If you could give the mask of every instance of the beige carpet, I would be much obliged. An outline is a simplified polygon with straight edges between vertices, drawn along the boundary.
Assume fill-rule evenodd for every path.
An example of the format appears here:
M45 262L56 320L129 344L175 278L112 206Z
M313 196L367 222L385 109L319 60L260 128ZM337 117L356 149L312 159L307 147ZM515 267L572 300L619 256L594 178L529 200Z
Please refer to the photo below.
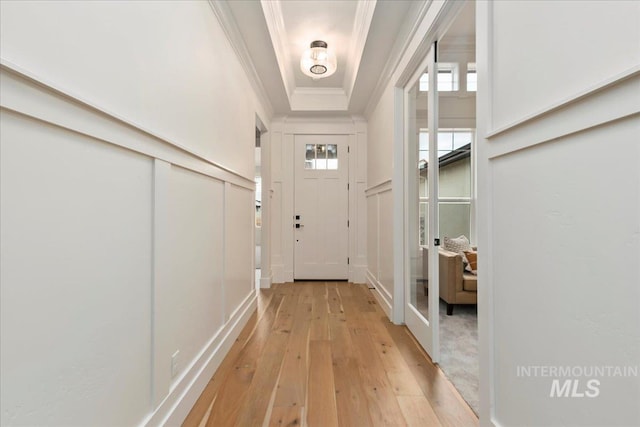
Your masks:
M477 315L477 305L455 305L452 317L446 315L446 304L440 299L439 315L440 325L440 361L439 365L442 370L476 414L479 414L479 392L478 385L479 379L478 336ZM417 294L417 309L426 315L427 311L426 298L421 291ZM423 289L420 284L419 289Z

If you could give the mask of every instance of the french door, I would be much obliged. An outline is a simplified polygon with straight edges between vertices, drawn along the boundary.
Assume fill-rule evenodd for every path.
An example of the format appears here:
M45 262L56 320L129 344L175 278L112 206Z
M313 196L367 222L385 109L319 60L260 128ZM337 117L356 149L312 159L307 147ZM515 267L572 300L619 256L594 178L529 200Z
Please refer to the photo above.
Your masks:
M405 132L404 160L405 248L405 322L407 326L435 363L439 361L439 279L437 238L439 234L438 189L438 161L437 132L428 132L427 129L438 129L437 69L434 44L418 70L408 83L404 90Z

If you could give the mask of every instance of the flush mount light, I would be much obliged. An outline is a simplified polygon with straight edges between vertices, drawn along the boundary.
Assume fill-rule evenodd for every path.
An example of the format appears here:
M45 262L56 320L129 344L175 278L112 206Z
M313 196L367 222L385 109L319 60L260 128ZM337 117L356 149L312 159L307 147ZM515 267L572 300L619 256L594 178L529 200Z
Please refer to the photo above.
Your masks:
M304 74L315 79L324 78L334 74L337 68L337 62L335 54L327 50L327 43L323 41L318 40L312 42L309 49L307 49L303 54L300 63L301 69Z

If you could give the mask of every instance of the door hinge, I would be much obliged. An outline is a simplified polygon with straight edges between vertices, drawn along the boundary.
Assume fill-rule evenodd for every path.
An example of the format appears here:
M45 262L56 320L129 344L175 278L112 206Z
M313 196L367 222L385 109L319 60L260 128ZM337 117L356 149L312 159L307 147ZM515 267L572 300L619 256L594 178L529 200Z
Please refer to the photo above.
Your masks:
M350 189L350 185L348 182L347 187L348 191Z
M347 220L347 225L348 229L350 225L350 221L348 220Z
M350 153L350 146L347 146L347 152Z
M348 256L347 262L348 266L350 263L350 259Z

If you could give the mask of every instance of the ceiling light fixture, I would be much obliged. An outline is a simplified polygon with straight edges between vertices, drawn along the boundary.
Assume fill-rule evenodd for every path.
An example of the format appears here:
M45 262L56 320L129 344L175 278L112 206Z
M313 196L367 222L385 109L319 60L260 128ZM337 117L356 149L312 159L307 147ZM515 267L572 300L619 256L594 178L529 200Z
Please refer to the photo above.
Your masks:
M301 69L304 74L315 79L325 78L334 74L337 68L337 62L335 54L327 50L327 43L323 41L317 40L311 43L309 48L303 54L300 63Z

